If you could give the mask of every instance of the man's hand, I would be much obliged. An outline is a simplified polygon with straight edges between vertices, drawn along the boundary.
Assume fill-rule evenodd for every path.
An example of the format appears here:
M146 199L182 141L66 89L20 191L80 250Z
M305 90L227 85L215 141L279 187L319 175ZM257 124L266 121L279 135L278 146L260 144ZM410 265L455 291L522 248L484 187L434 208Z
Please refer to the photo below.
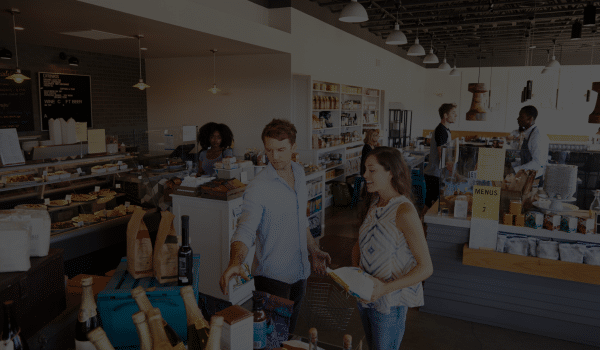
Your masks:
M223 273L219 282L220 287L223 294L228 296L229 281L233 278L237 276L242 277L245 281L249 281L250 277L246 273L244 269L241 265L229 265L227 269Z
M359 299L364 303L371 303L375 302L380 298L388 293L386 289L386 283L377 278L370 275L368 277L373 281L374 285L374 289L372 293L371 299L369 300Z
M317 249L311 253L311 264L312 270L320 276L325 276L327 273L326 268L327 264L331 264L331 258L329 254L322 251Z

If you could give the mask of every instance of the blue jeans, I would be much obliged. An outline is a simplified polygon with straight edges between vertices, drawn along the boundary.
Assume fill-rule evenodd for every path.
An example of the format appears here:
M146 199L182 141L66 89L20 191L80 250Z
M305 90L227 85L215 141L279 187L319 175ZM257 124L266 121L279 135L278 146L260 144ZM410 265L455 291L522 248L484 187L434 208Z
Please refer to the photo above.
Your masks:
M390 350L399 349L405 330L405 325L407 310L406 306L391 307L390 314L383 314L372 308L363 308L359 302L358 307L367 342L370 350Z

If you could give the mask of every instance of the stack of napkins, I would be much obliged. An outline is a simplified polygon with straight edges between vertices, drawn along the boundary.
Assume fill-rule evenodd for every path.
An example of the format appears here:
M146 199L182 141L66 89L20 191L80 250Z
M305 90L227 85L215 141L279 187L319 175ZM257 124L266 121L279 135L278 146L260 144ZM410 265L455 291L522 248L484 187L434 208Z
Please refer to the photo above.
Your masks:
M355 267L343 267L335 270L327 269L328 275L347 292L352 295L360 299L366 300L370 300L374 289L374 284L367 273L360 269Z

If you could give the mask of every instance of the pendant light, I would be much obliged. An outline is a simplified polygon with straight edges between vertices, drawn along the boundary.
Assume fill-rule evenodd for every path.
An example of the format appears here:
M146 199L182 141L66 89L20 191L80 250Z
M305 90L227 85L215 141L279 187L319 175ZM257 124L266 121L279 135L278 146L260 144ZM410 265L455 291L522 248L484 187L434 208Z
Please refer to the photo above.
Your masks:
M429 53L425 56L423 63L428 64L435 64L439 63L439 61L438 57L434 54L433 49L433 35L431 35L431 44Z
M553 53L552 60L548 63L544 69L549 70L553 70L558 69L560 68L560 64L556 59L555 55L555 51L556 39L553 39Z
M412 56L421 56L425 55L425 51L423 47L419 44L418 31L418 23L417 26L417 32L415 42L409 49L407 55Z
M339 19L341 22L358 23L368 21L368 15L366 9L360 4L356 0L352 0L350 3L345 6L341 12Z
M209 50L213 53L213 84L212 88L208 89L208 91L214 93L212 94L216 94L221 91L221 90L217 88L216 83L216 55L217 49L211 49L213 50Z
M541 74L545 74L551 69L549 69L546 67L545 66L541 72ZM548 48L547 52L548 56L547 57L547 65L548 65L550 61L549 57L550 51Z
M456 64L457 58L455 54L454 61L454 68L450 71L449 75L455 77L459 76L461 75L457 68L456 69Z
M586 6L584 9L583 22L583 26L594 26L596 23L596 8L594 5L592 1L590 1Z
M407 39L404 33L400 30L398 20L399 22L399 18L398 11L400 5L398 3L397 7L396 16L396 21L394 30L388 37L386 41L386 44L391 45L403 45L407 43Z
M150 87L150 86L145 83L142 77L141 62L141 46L140 42L141 40L144 36L140 34L141 35L137 35L138 41L139 64L139 69L140 75L139 82L136 84L132 86L139 89L139 90L143 90Z
M447 45L445 45L444 49L445 49L444 53L444 57L443 62L438 68L439 70L444 71L448 71L452 69L452 67L447 63L446 54L447 49Z
M13 24L13 31L15 42L15 50L16 68L16 72L5 79L13 80L16 83L20 84L21 83L25 80L29 80L30 78L22 74L22 73L19 67L18 60L18 52L17 47L15 19L15 14L19 14L21 12L17 9L12 9L7 11L12 14Z
M582 36L582 23L577 20L572 24L571 40L580 40Z
M481 45L478 58L479 60L478 83L468 83L468 91L474 94L473 95L470 110L466 114L466 120L471 121L486 121L487 111L483 103L482 104L484 95L488 90L485 83L480 83L481 64L482 54Z

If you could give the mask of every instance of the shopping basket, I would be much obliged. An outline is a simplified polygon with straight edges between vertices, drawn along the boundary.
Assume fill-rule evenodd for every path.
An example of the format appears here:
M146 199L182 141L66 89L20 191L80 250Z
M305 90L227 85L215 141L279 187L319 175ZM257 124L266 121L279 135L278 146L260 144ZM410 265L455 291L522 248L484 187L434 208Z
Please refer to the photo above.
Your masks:
M355 299L347 297L347 294L331 280L331 283L308 282L303 308L305 312L303 314L309 328L314 327L320 330L331 330L344 332L356 305Z

